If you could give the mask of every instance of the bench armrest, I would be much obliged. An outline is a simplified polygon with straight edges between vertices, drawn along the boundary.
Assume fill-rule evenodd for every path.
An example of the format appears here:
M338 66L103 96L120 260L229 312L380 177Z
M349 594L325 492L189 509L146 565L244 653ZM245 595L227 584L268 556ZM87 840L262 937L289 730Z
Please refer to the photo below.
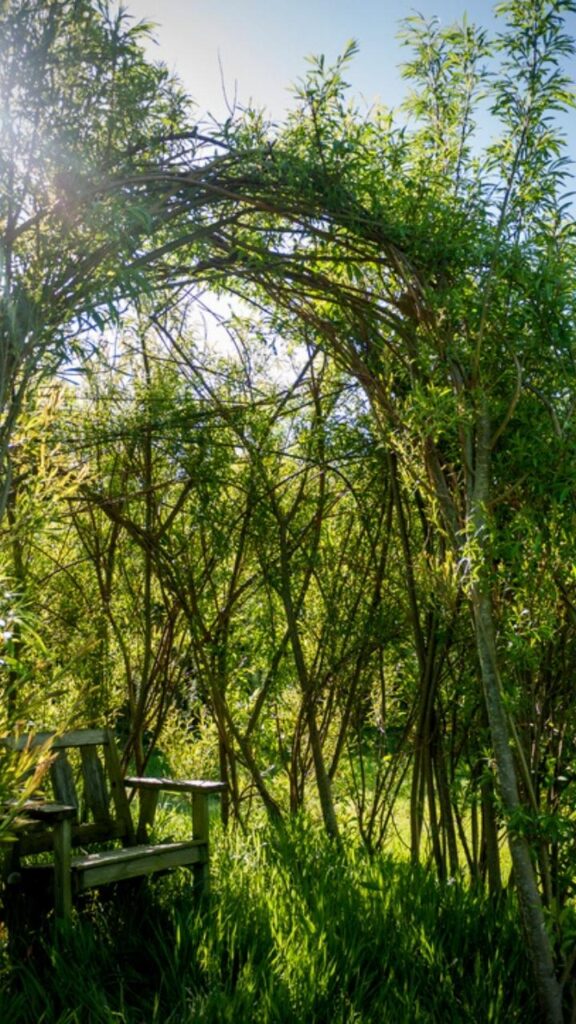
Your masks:
M23 815L26 819L40 821L44 822L49 825L54 824L66 820L71 820L75 818L77 813L76 808L70 805L54 802L49 802L43 803L36 801L27 801L18 809L18 813Z
M148 827L153 825L157 802L161 792L178 792L191 795L192 800L193 837L207 844L209 825L208 796L219 793L227 789L227 784L219 781L197 780L175 780L164 778L136 777L128 777L124 779L125 786L140 790L140 816L136 835L140 843L146 840Z
M123 780L126 786L135 788L162 791L197 793L208 795L222 792L227 788L227 784L219 781L199 780L174 780L166 778L138 777L128 777Z
M56 802L44 802L32 800L26 802L17 810L24 829L27 822L41 822L53 828L54 870L54 895L56 914L60 917L69 917L72 905L71 870L71 850L72 822L77 816L77 811L74 806Z

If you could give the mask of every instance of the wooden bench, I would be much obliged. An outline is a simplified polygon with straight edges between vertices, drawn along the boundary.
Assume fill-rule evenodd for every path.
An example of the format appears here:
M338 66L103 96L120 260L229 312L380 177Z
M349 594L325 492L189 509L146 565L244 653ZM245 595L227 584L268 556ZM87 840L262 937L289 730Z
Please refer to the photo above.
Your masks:
M223 792L226 784L209 781L122 777L120 760L113 735L109 729L82 729L60 734L41 733L2 739L3 748L16 752L48 745L50 764L46 776L51 782L53 800L27 800L20 817L15 841L9 845L4 865L4 882L8 901L11 888L26 887L28 878L53 877L55 911L58 918L69 918L75 896L95 887L185 866L194 870L199 887L206 893L208 886L209 850L209 796ZM158 798L162 791L190 795L192 807L191 836L183 841L149 842L149 831L153 824ZM128 793L139 793L139 818L134 826ZM44 863L30 863L31 854L50 853L48 860L40 858Z

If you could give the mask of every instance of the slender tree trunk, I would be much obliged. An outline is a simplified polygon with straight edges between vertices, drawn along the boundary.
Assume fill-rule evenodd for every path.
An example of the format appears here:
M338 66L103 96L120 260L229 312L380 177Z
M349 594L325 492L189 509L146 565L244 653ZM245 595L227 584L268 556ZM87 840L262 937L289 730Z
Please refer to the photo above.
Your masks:
M437 789L441 813L442 829L446 844L448 865L450 873L453 877L459 872L459 866L458 849L454 816L450 793L442 735L436 724L436 735L434 745L434 764Z
M493 751L497 767L500 795L508 823L514 819L522 809L510 731L503 699L497 659L496 634L489 583L486 579L489 554L487 549L489 532L486 512L490 486L490 426L487 414L482 413L479 423L474 488L470 509L471 545L477 551L478 564L473 566L476 576L469 592L485 701ZM556 977L552 949L546 929L542 903L528 840L512 826L507 831L524 932L544 1021L548 1024L562 1024L561 988Z
M481 782L482 837L485 850L489 893L493 896L499 896L502 891L502 879L500 865L500 855L498 843L498 830L495 816L494 795L494 788L492 780L486 779Z
M339 833L336 812L334 804L331 783L322 748L322 742L316 719L315 696L310 680L305 658L301 645L296 613L293 604L290 583L289 567L283 557L282 568L282 581L281 596L283 601L291 647L303 697L303 708L314 765L317 788L325 827L328 835L338 841ZM285 549L285 543L283 538L283 553Z

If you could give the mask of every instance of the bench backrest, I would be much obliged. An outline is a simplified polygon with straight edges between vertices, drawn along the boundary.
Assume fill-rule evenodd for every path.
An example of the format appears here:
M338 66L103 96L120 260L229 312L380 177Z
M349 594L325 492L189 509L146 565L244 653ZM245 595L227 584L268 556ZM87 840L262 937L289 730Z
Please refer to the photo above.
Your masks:
M14 751L47 746L50 763L43 787L44 794L51 784L53 800L76 808L76 817L72 831L72 843L77 846L119 838L126 845L135 844L135 833L121 770L121 765L113 733L107 729L81 729L61 734L39 733L4 739L3 745ZM25 833L19 841L22 853L41 852L52 848L52 830L37 826Z

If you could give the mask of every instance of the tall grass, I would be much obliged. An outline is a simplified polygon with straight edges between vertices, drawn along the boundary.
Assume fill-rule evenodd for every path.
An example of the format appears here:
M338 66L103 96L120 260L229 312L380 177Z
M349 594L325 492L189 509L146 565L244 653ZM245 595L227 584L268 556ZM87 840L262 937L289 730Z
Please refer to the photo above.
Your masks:
M214 846L210 907L194 907L188 882L173 878L154 882L151 891L103 906L95 902L71 930L61 931L17 964L6 960L0 1002L1 1024L250 1024L417 1024L421 1022L523 1022L537 1021L513 898L496 905L458 883L440 885L433 876L385 856L371 857L352 847L340 851L317 831L300 823L281 834L266 830L249 836L222 837Z

